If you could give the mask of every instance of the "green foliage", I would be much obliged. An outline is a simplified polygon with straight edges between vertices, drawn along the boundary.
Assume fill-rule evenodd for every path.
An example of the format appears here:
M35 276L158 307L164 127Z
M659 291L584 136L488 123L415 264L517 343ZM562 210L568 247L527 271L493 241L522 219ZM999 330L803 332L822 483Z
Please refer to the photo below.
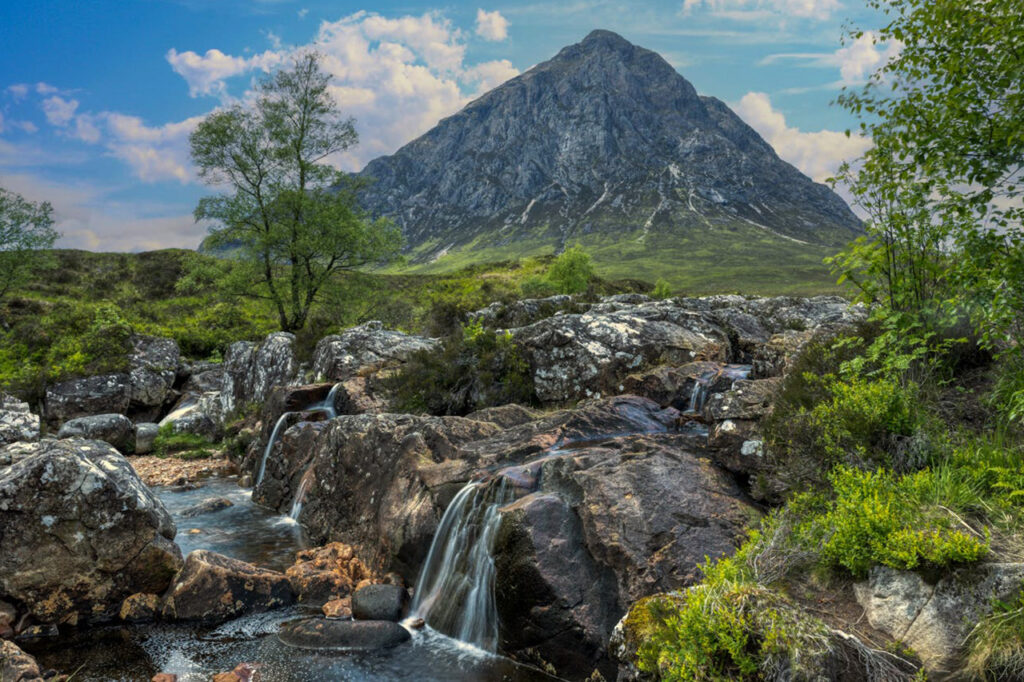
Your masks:
M967 642L969 652L964 672L972 679L994 682L1024 678L1024 589L1019 595L1008 603L996 601L993 605L992 613L980 621L970 634Z
M650 294L652 298L659 299L666 299L671 297L673 293L671 286L668 281L660 277L656 282L653 290Z
M884 470L866 471L840 466L830 476L835 498L822 504L820 497L808 498L796 504L811 508L821 503L821 511L796 531L808 537L811 544L821 541L821 556L825 562L846 569L856 576L864 576L872 565L880 564L900 569L912 569L922 566L940 567L978 561L988 553L988 541L962 526L955 516L934 503L937 489L943 482L934 472L927 470L902 476Z
M590 282L595 276L591 258L578 243L565 250L556 258L549 271L547 277L559 293L568 294L576 294L585 292Z
M1005 358L994 389L991 402L993 406L1007 423L1019 426L1024 423L1024 358L1016 353Z
M37 203L29 201L16 193L0 188L0 299L22 284L40 265L47 255L44 250L52 248L59 235L53 228L52 207L48 202Z
M211 449L215 447L213 443L206 438L196 434L175 431L172 423L160 427L154 442L153 448L156 455L162 457L177 453L180 459L198 459L212 457Z
M523 298L544 298L558 294L559 291L555 284L545 278L538 275L534 275L522 281L521 290Z
M397 255L401 245L400 231L384 219L371 220L359 206L355 196L361 185L324 162L325 158L355 146L357 138L352 119L344 119L328 89L329 75L323 72L315 52L298 56L292 68L277 71L257 86L258 95L254 107L233 106L209 115L190 136L191 152L201 178L212 184L228 185L234 192L201 199L195 211L196 220L210 219L218 222L207 241L208 248L232 249L243 267L209 269L193 276L193 282L210 277L237 295L263 297L273 303L282 329L293 332L304 328L313 305L337 272L387 261Z
M509 333L498 333L475 322L444 339L439 350L422 351L414 354L388 382L396 397L395 408L400 411L461 415L486 407L511 403L533 404L537 402L529 363Z

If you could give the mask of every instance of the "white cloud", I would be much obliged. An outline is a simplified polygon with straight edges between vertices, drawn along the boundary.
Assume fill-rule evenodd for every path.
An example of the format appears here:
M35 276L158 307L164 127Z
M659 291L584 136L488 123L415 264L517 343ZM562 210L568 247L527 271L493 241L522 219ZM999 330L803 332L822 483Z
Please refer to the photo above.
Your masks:
M156 127L147 126L140 118L111 112L103 114L109 136L108 147L110 153L128 164L139 179L148 182L171 180L186 183L193 181L194 177L189 157L188 137L201 121L203 116L192 117L180 122L174 122Z
M829 19L835 11L841 7L839 0L683 0L682 15L689 16L697 9L706 8L715 16L726 19L756 21L772 17L795 17L822 20Z
M303 8L299 10L298 9L297 15L300 20L305 18L309 11L309 9L307 8Z
M60 127L66 127L73 119L79 103L77 100L66 100L63 98L55 95L44 100L41 106L48 122L52 125Z
M75 127L72 136L87 143L96 143L100 140L101 134L95 123L94 117L89 115L80 115L75 117Z
M903 43L896 40L883 44L878 43L874 34L870 31L866 31L860 37L831 53L785 53L769 55L760 61L761 66L784 60L802 60L813 66L839 68L840 79L821 87L824 89L864 84L874 72L899 55L903 47ZM792 89L794 92L807 90Z
M483 63L467 69L465 73L466 80L477 83L477 92L482 94L518 75L519 71L513 66L509 60L496 60Z
M780 157L792 164L816 181L821 182L834 175L843 161L852 161L859 157L872 146L871 140L857 135L846 136L844 132L825 130L814 132L803 132L786 124L784 114L773 108L768 94L757 92L749 92L732 108L772 146Z
M6 92L10 93L15 99L21 99L28 95L29 88L29 84L20 83L18 84L12 84L6 88Z
M486 11L482 9L478 9L476 20L476 34L489 41L504 41L507 37L508 20L497 10L490 12Z
M224 96L226 92L225 80L257 69L267 71L281 63L281 54L272 50L247 58L230 56L217 49L209 49L203 56L191 51L179 53L172 47L166 54L165 58L170 64L173 70L185 79L189 87L189 93L192 98L204 95Z
M58 88L52 85L48 84L44 82L38 82L35 86L36 93L40 95L56 94L62 92Z

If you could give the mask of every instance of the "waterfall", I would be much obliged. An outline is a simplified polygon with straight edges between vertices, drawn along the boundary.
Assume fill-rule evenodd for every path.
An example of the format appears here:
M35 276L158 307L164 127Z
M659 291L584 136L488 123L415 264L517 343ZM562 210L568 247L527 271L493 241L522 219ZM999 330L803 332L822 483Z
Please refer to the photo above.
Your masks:
M327 415L328 419L332 419L338 416L335 409L335 399L337 391L342 387L342 383L336 383L332 387L327 396L322 402L313 405L307 410L314 411L324 411Z
M494 591L494 564L492 552L500 521L499 508L511 500L512 496L503 477L499 482L475 482L467 484L454 498L443 515L426 560L418 577L412 609L413 616L421 618L437 630L488 651L494 651L497 645L498 627Z
M278 420L275 424L270 437L265 448L260 464L257 477L254 483L254 488L260 484L264 476L267 460L273 446L277 440L280 432L289 417L295 413L286 411Z
M697 377L695 381L691 394L688 407L685 414L699 414L703 408L706 397L707 386L702 377Z
M315 469L311 464L303 474L290 511L289 516L293 521L298 521L306 494L315 477Z

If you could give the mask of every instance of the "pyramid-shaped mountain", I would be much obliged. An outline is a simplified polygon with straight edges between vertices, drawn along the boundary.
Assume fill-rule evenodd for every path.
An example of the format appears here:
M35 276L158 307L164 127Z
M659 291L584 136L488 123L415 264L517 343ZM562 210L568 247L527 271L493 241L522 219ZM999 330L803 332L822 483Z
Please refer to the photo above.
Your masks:
M389 216L401 226L414 261L431 262L446 255L453 263L550 252L579 240L602 260L621 264L707 253L751 253L751 265L791 252L813 251L812 259L819 264L822 248L844 243L860 232L860 221L830 188L814 182L780 158L768 144L720 100L699 95L691 84L658 54L634 45L610 31L594 31L584 40L491 91L391 155L371 161L360 174L374 180L362 196L363 205L375 214Z

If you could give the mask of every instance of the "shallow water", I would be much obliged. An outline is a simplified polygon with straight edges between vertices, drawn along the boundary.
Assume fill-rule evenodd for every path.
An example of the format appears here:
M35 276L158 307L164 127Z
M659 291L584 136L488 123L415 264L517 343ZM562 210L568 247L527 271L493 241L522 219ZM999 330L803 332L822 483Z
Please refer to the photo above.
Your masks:
M74 682L145 682L158 672L179 674L179 682L207 682L212 674L228 671L243 662L261 664L261 682L319 682L324 680L351 682L414 680L418 682L543 682L557 679L475 648L431 630L412 631L412 641L386 651L363 654L306 651L284 646L276 637L280 623L319 612L298 607L247 616L212 629L185 625L163 624L106 627L66 633L56 641L23 642L23 648L36 656L42 666L73 675ZM176 540L185 555L196 549L206 549L282 571L294 562L296 552L306 545L300 527L292 521L252 502L250 490L237 487L237 478L208 478L201 487L183 492L159 487L153 490L170 511L179 529ZM235 506L192 517L182 517L180 512L211 497L225 497Z
M251 499L251 490L238 487L236 477L207 479L203 485L193 490L178 491L168 488L153 488L156 494L174 517L178 530L175 540L185 556L195 549L207 549L248 562L283 571L295 562L295 553L307 546L300 526L289 518L254 503ZM211 497L226 498L233 503L231 507L191 517L179 516L182 511Z

